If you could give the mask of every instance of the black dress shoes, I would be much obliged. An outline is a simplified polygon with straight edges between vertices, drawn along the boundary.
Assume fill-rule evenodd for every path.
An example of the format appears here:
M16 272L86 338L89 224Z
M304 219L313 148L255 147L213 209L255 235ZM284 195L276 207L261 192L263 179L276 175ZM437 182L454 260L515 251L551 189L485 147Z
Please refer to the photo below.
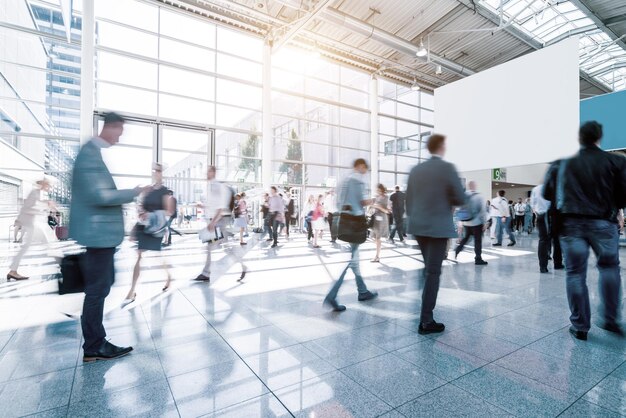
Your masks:
M99 360L112 360L126 355L134 349L131 347L119 347L112 344L106 341L97 352L84 352L83 362L93 362Z
M512 242L510 243L506 246L511 247L516 245L516 242Z
M488 262L484 260L480 259L482 260L477 260L475 261L475 265L488 265Z
M345 311L346 309L347 308L343 305L338 304L336 300L334 299L325 298L324 303L324 305L328 305L328 306L332 307L333 311L338 312Z
M546 267L545 269L540 269L540 273L549 273L549 271Z
M210 282L210 277L202 274L200 274L194 279L193 279L194 281L205 282Z
M586 341L588 333L589 332L576 330L572 325L569 329L569 332L576 338L580 340Z
M554 268L554 270L561 270L565 268L565 266L563 265L555 265Z
M358 297L358 301L365 301L375 299L377 296L378 298L378 293L376 292L367 291L363 293L359 293Z
M445 330L445 326L444 324L433 321L433 322L426 324L420 323L419 327L418 328L418 333L422 335L434 333L440 333L444 331Z

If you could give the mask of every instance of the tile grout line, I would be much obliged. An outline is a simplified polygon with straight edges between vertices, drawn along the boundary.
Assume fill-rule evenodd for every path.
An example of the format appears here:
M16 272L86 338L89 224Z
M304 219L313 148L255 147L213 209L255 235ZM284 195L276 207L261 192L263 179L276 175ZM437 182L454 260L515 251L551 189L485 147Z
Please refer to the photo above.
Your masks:
M187 296L183 294L183 296L196 310L204 319L207 323L219 336L245 365L250 371L268 391L271 395L272 394L291 416L295 418L295 416L283 402L274 392L256 373L239 353L239 352L232 347L232 346L224 337L213 325L210 321L207 320L199 309L193 303ZM242 402L247 402L257 397L253 397ZM229 407L223 408L221 410L228 408ZM169 384L169 378L168 380L168 386ZM219 412L218 410L213 412Z
M573 406L576 403L581 400L585 399L581 399L590 392L601 383L608 377L610 377L617 369L626 364L626 360L625 360L610 372L595 385L584 393L571 404L557 415L557 417L560 416ZM599 405L594 402L590 401L586 401L588 402L599 407L608 411L613 412L602 405Z

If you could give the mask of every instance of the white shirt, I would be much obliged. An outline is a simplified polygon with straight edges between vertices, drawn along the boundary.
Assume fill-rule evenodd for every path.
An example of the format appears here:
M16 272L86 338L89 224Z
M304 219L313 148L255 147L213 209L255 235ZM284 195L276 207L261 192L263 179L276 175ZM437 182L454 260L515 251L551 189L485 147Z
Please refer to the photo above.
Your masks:
M204 215L207 220L213 219L218 209L222 209L222 214L230 212L229 208L230 204L231 192L229 188L223 183L215 180L207 182L207 186L206 201L204 207Z
M525 213L525 204L523 203L516 203L514 207L514 208L516 215L521 216L523 216Z
M543 191L543 184L541 184L535 187L534 187L531 193L531 206L534 212L540 215L545 214L549 209L551 204L548 200L544 199L542 195Z
M496 216L503 217L510 217L510 213L509 208L508 201L505 197L497 196L492 199L492 204L495 208L496 210L495 209Z

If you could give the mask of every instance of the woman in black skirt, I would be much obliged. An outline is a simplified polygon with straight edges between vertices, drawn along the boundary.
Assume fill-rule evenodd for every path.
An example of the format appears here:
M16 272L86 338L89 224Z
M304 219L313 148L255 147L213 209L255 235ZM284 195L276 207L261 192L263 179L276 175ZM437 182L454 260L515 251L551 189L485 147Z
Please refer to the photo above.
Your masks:
M163 167L160 163L155 163L152 170L154 183L151 190L144 195L141 205L139 218L143 221L149 217L149 213L161 210L165 211L165 219L169 218L173 212L173 202L170 190L163 185ZM133 277L131 289L122 304L123 307L135 301L136 297L136 287L140 273L140 264L142 257L143 251L161 251L163 236L162 234L152 234L144 232L145 226L139 222L135 227L135 231L138 244L138 257L133 272ZM166 291L169 289L171 278L167 263L162 259L164 269L167 275L167 279L165 285L162 290Z

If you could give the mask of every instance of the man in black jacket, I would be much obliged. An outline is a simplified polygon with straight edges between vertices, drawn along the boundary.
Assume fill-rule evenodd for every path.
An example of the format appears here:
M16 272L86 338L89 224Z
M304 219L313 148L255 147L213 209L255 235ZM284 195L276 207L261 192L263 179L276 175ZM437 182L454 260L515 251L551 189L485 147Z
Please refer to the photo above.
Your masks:
M602 126L595 121L583 124L579 130L580 152L573 157L553 163L547 173L544 191L544 197L552 202L559 212L560 224L558 230L562 249L565 257L567 274L566 281L567 294L571 313L570 320L572 324L570 331L577 339L586 340L590 325L591 312L586 278L590 247L597 257L600 285L600 297L602 301L600 328L624 336L623 331L619 325L620 291L621 282L619 264L618 224L617 219L618 210L626 205L626 158L608 153L598 148L602 135Z

